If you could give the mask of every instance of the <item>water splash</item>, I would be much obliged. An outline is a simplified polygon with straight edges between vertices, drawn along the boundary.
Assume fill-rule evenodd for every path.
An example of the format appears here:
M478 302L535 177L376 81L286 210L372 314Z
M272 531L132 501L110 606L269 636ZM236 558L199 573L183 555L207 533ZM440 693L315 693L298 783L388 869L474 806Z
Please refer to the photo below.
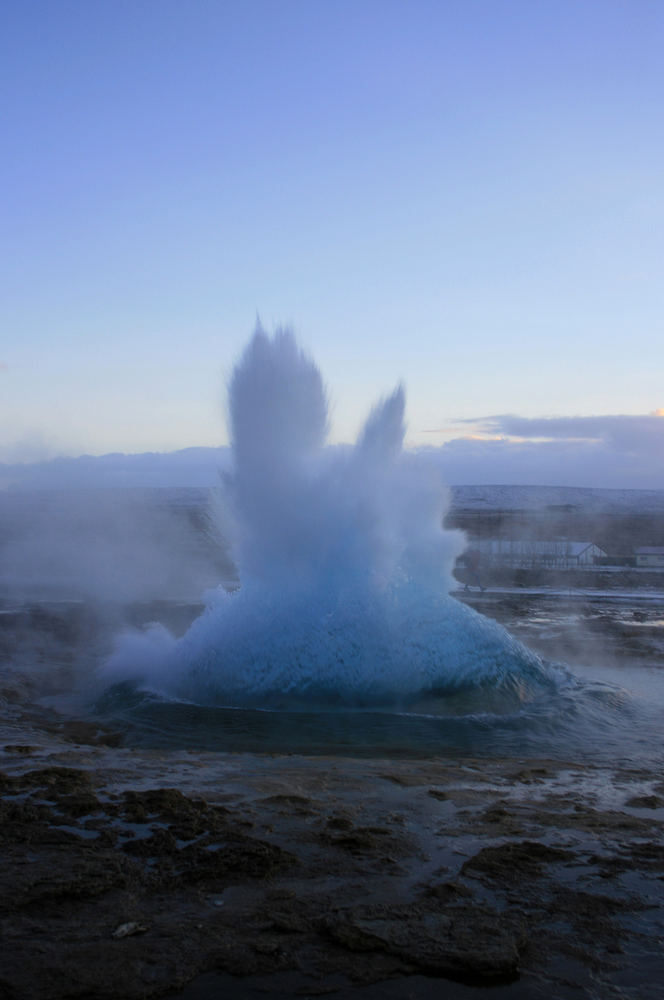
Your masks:
M206 610L178 640L160 625L121 637L102 674L109 681L135 681L159 694L206 704L270 707L407 705L422 699L454 698L459 691L473 690L488 708L505 697L512 708L553 683L541 660L502 629L448 596L454 558L465 545L462 534L442 529L446 494L431 467L403 449L405 393L401 385L373 408L353 449L327 449L328 403L319 369L299 348L291 331L280 329L270 338L259 326L234 371L228 392L234 464L224 484L225 506L230 513L233 550L242 586L236 593L220 590L208 595Z

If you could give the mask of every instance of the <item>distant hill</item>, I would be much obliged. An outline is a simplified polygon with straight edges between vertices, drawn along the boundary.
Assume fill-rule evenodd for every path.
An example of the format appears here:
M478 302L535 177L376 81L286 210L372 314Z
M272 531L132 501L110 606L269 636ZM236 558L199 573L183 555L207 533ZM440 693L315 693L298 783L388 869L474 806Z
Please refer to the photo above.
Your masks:
M114 453L98 456L61 457L35 463L17 464L0 464L0 491L27 490L109 488L210 487L219 483L219 472L228 467L231 450L225 447L214 448L193 447L169 453L153 452L134 454Z

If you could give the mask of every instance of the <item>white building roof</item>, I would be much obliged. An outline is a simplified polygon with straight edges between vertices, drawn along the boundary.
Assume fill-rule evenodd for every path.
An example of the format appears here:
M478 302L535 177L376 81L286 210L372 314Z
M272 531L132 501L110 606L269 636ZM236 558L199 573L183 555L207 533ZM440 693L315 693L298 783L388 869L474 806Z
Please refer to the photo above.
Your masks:
M585 541L570 541L562 540L556 541L517 539L489 539L481 540L472 546L481 550L499 553L523 552L557 556L562 555L577 557L590 548L594 548L599 554L606 554L591 542ZM664 552L664 548L658 551Z

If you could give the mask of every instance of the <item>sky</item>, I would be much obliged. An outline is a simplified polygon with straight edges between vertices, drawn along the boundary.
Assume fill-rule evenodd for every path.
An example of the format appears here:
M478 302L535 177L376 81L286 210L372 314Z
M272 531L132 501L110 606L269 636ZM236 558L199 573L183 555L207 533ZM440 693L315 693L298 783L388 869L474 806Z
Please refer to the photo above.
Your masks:
M141 0L5 0L0 11L0 186L0 463L13 464L87 454L162 452L228 443L224 395L230 374L259 317L267 330L288 323L320 367L330 393L332 443L353 440L372 403L403 380L407 390L408 444L457 456L457 482L543 481L583 485L664 486L664 59L664 5L657 0Z

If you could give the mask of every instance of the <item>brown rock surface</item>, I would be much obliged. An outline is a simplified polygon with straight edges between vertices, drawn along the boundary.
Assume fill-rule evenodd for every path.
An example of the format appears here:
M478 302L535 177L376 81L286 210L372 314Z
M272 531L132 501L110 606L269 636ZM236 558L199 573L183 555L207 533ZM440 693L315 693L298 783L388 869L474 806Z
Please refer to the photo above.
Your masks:
M427 984L442 976L470 986L501 982L497 996L581 996L599 983L608 997L628 982L630 999L649 996L639 978L662 962L659 941L664 930L664 828L659 810L645 804L662 778L644 771L572 766L546 761L399 761L120 750L97 743L72 745L64 736L15 728L5 742L0 761L0 839L4 859L0 874L0 994L8 1000L126 1000L171 995L204 973L226 984L280 982L297 975L300 990L347 997L406 976L424 998Z

